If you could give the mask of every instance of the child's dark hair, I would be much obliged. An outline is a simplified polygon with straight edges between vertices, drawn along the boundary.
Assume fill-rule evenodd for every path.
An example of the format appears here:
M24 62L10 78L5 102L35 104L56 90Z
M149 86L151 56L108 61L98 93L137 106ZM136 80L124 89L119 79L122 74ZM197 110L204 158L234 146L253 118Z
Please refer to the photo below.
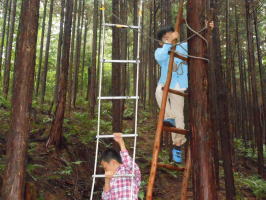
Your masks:
M101 161L104 161L109 163L111 160L115 160L121 164L122 164L122 159L120 155L116 150L112 149L107 149L102 153L101 157Z
M162 38L166 33L170 32L174 32L174 28L171 26L167 26L162 28L158 31L157 35L157 39L160 40L162 40Z

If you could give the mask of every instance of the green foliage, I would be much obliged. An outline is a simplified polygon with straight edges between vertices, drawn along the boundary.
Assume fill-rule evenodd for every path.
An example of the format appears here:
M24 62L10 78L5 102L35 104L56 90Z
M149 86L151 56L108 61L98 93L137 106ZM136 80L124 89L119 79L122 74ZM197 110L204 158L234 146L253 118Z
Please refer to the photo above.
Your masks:
M2 132L2 134L0 134L0 138L4 138L5 137L4 132L9 130L10 125L9 122L10 116L10 112L9 110L1 109L0 110L0 122L1 120L0 128Z
M112 103L110 102L104 102L106 103L102 103L101 114L102 116L106 117L110 117L111 120Z
M26 170L27 172L30 177L32 177L33 180L37 181L38 179L39 178L33 175L35 170L39 168L44 168L44 166L39 164L33 164L29 163L28 165L27 163Z
M73 170L72 166L66 166L65 168L58 172L60 175L68 175L72 174Z
M4 172L5 166L5 162L3 158L4 157L0 157L0 173L2 174Z
M141 181L139 195L138 193L138 197L140 200L144 200L145 196L145 185L147 185L147 182L145 181Z
M133 129L131 128L126 128L123 132L124 134L128 134L133 133Z
M36 146L37 148L38 143L34 142L30 143L29 144L28 153L31 154L33 154L35 151Z
M45 178L49 180L54 180L61 179L61 175L58 173L59 174L54 174L46 176Z
M133 119L134 117L135 111L134 113L134 108L133 107L129 107L125 109L124 113L124 117L126 118Z
M235 177L236 184L243 188L250 189L255 196L259 199L262 199L266 198L266 181L262 179L257 176L245 176L242 174L238 173L234 173L234 177Z
M81 121L82 123L86 123L87 122L89 117L88 118L88 113L84 112L86 113L80 112L75 112L73 113L74 115L75 120Z
M108 120L104 120L102 119L100 123L101 123L101 133L110 134L112 130L112 121L110 120L106 121Z
M11 109L11 100L10 102L7 98L6 100L1 94L0 96L0 107L2 107L6 108Z
M246 142L246 146L245 144L243 140L244 139L240 139L236 138L234 140L234 146L237 152L241 155L248 158L255 160L257 159L257 155L256 151L254 151L251 147L251 142L249 141ZM266 155L266 148L264 144L264 150L263 152L265 158Z
M167 149L162 149L159 154L159 158L162 162L163 163L168 164L169 162L169 155Z
M42 120L43 123L51 123L53 119L51 117L47 116L45 116Z
M40 192L40 194L38 198L37 196L37 200L45 200L45 198L43 192Z
M77 161L73 162L67 162L67 166L64 167L64 168L57 172L57 174L64 175L71 175L73 172L75 165L79 165L83 163L85 161Z
M64 121L64 126L66 130L65 129L64 136L65 138L70 141L71 140L71 136L78 136L78 137L83 144L87 144L94 138L96 134L96 130L97 120L89 120L89 118L88 113L78 112L74 112L71 118L65 118Z
M29 174L32 174L34 170L39 169L37 168L42 168L45 166L38 164L33 164L29 163L29 165L28 163L26 169Z
M141 117L139 118L139 122L140 124L145 123L145 120L146 122L149 117L150 117L151 113L151 112L143 110L142 112L141 110Z
M77 165L79 165L85 161L74 161L76 162L72 162L72 164Z
M39 99L35 99L35 97L32 101L32 107L38 110L47 110L48 111L49 110L51 105L49 104L43 103L45 104L40 104L40 100Z

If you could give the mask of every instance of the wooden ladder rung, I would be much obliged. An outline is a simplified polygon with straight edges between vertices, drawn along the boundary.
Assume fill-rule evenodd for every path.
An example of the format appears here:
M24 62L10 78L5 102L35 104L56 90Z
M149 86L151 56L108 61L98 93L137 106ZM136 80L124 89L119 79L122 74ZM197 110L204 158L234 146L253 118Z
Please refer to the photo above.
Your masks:
M170 89L168 90L170 94L171 93L181 96L186 97L188 96L188 93L178 91L176 90ZM163 86L162 91L164 88Z
M188 58L181 55L175 52L174 53L174 57L178 58L184 61L188 62ZM169 50L169 55L171 53Z
M167 132L172 132L185 135L189 134L190 131L188 130L178 128L174 127L165 126L164 125L163 130Z
M169 169L172 170L180 171L184 171L186 169L183 167L175 166L170 164L158 163L157 164L158 167Z

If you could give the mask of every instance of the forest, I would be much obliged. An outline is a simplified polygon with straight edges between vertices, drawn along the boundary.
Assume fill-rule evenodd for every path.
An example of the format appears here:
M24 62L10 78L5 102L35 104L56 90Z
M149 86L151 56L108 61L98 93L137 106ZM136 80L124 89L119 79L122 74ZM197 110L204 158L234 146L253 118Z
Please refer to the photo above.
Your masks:
M182 171L158 167L155 181L152 190L154 200L168 199L173 200L181 199L240 200L266 199L266 15L266 0L185 0L183 5L180 0L0 0L0 200L90 200L94 169L96 142L100 153L109 147L119 148L112 139L96 139L97 131L104 135L120 132L126 134L137 133L136 153L134 148L135 142L133 138L124 138L130 155L135 154L135 159L141 170L141 181L138 199L150 199L147 195L156 129L160 109L157 104L155 93L161 70L154 55L161 42L156 33L163 27L175 26L179 8L183 7L183 19L180 29L180 42L188 42L188 74L189 84L184 108L185 126L192 135L187 138L192 141L183 147L191 150L191 172L188 178L186 197L182 198ZM163 165L168 165L170 161L171 138L169 134L164 133L160 142L161 150L157 158ZM93 199L101 199L105 179L98 178L94 184ZM139 98L136 104L134 99L127 98L120 100L99 100L98 96L114 96L135 97L137 90ZM215 28L201 31L207 21L213 21ZM140 60L135 62L105 62L101 59L112 60ZM105 173L97 162L97 173ZM103 28L106 23L120 25ZM175 165L175 169L186 164ZM139 22L141 29L135 29ZM194 56L205 57L199 60ZM104 59L100 56L104 50Z

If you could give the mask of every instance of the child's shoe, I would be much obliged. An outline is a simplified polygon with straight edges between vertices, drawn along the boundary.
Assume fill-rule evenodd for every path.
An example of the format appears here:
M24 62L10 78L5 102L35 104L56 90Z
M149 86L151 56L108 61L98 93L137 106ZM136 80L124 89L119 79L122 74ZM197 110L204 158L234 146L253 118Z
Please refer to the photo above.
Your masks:
M170 118L166 119L163 121L165 125L166 124L167 126L174 127L175 127L175 119L173 118Z
M182 163L182 152L181 147L177 146L173 148L172 153L172 157L174 162L177 163Z

